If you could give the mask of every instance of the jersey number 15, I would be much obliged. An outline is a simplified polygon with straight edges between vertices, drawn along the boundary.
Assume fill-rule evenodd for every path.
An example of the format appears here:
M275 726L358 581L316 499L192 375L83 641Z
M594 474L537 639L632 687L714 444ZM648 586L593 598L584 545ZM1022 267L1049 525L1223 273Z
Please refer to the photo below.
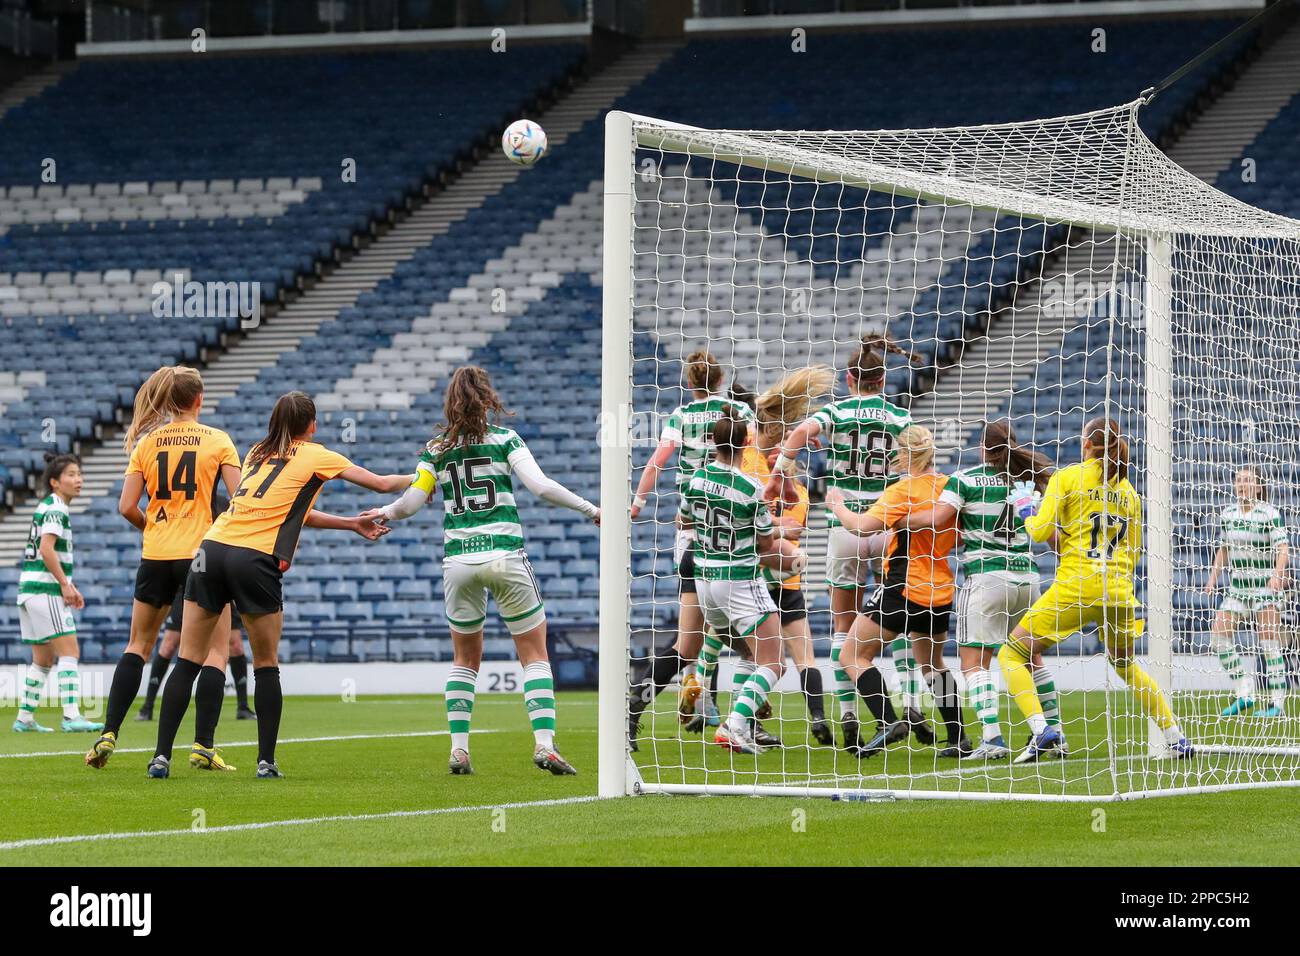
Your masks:
M448 466L453 497L452 513L457 516L462 515L468 510L474 512L489 511L496 507L496 486L490 476L475 476L474 468L491 465L491 459L486 457L467 458L460 462L452 462Z

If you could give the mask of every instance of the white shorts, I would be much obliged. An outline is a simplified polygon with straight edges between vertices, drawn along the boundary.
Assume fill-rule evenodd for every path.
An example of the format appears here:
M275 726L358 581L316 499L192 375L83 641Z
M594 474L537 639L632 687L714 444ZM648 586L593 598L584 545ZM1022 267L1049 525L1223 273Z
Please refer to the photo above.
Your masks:
M1219 610L1242 617L1253 618L1257 611L1273 608L1281 610L1283 603L1283 593L1269 589L1260 589L1247 592L1243 591L1235 592L1229 591L1220 605Z
M71 611L66 605L61 595L29 594L24 597L19 605L20 635L23 644L43 644L57 637L76 634L76 625Z
M989 572L968 578L957 599L957 642L959 646L990 648L1000 648L1012 630L1039 597L1038 577L1004 575L998 572Z
M779 612L762 578L750 580L708 580L696 578L697 593L706 624L720 633L730 632L737 637L745 637L754 631L765 618Z
M857 535L840 526L829 529L826 565L826 582L833 587L845 588L865 586L872 569L884 555L892 532L886 531L866 536Z
M676 533L674 547L674 567L678 568L687 550L693 542L695 538L695 534L693 530L686 530L678 529Z
M473 633L481 629L485 621L489 592L495 601L499 615L513 636L534 628L546 620L542 597L526 553L521 550L476 563L450 558L443 561L443 585L447 619L450 629L457 633Z

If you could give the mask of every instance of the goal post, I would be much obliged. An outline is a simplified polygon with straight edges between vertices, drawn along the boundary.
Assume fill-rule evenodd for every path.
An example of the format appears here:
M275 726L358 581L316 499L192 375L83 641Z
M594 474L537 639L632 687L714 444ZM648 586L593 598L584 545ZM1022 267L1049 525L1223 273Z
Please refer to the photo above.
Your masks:
M1139 129L1136 101L1105 110L1028 122L939 129L856 131L709 130L617 111L606 115L601 440L599 791L602 796L642 793L764 794L834 798L1091 801L1300 784L1300 720L1294 703L1272 724L1222 717L1228 683L1207 643L1213 608L1201 592L1237 468L1265 473L1287 521L1300 517L1300 466L1282 450L1300 437L1292 422L1300 397L1300 223L1247 206L1201 182L1168 159ZM911 365L889 358L885 396L934 433L941 473L978 464L980 426L995 417L1012 421L1019 439L1063 466L1077 460L1081 423L1100 414L1117 421L1134 446L1134 479L1143 503L1142 635L1135 652L1202 758L1174 762L1167 736L1111 668L1097 633L1074 634L1054 650L1038 692L1052 697L1072 747L1065 759L1027 765L946 760L911 740L862 765L836 748L813 745L807 687L788 672L771 697L784 745L757 757L730 755L677 723L675 684L646 706L637 754L628 751L631 660L646 661L672 644L679 612L673 557L673 462L637 522L629 521L628 504L668 414L690 397L682 362L695 349L709 349L733 381L761 392L788 372L816 364L834 368L843 398L843 370L864 333L884 331L917 354ZM824 519L815 514L802 541L811 561L803 586L817 669L826 680L826 714L836 728ZM877 660L892 696L934 715L935 692L898 646ZM1008 740L1025 726L998 677L996 717ZM737 644L718 666L718 704L745 665ZM819 514L824 454L800 462ZM966 726L977 727L971 688L958 676Z
M626 700L630 614L629 592L631 540L629 511L631 470L632 350L632 237L635 145L630 115L617 111L607 113L604 163L601 412L599 427L601 498L599 613L598 793L602 797L620 796L627 792L626 774L628 770Z
M1147 563L1147 600L1146 611L1148 655L1152 677L1167 693L1173 691L1173 565L1174 543L1172 489L1172 407L1171 238L1167 235L1153 234L1145 237L1144 329L1146 334L1144 435L1147 453L1147 492L1145 500L1146 536ZM1149 754L1154 757L1164 756L1169 748L1157 724L1149 722Z

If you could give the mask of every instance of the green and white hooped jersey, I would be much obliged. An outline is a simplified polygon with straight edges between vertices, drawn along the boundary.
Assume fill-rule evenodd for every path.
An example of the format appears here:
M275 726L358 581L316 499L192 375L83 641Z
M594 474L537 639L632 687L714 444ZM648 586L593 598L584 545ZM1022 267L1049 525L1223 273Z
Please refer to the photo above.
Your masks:
M1012 506L1009 499L1010 488L1004 475L984 464L954 473L948 480L939 500L958 509L958 528L961 540L961 559L964 573L968 576L990 572L1002 572L1036 578L1037 570L1024 522Z
M1220 545L1227 549L1227 567L1230 576L1228 590L1230 596L1245 598L1259 597L1274 594L1267 586L1276 563L1277 549L1288 541L1288 534L1280 513L1273 505L1258 501L1250 510L1243 510L1236 504L1224 509L1220 516Z
M678 407L669 417L662 431L661 440L670 440L680 444L677 478L677 486L680 493L698 469L707 462L713 449L713 429L717 422L727 416L750 422L755 418L752 410L746 405L718 395L714 395L703 399L694 400Z
M414 485L431 497L436 487L441 490L444 508L444 556L478 563L524 548L523 532L516 507L512 481L512 456L528 453L523 440L511 429L490 425L482 442L443 450L432 441L420 456Z
M36 594L49 595L61 595L61 588L57 579L46 568L39 551L42 536L49 534L57 536L55 550L65 575L70 579L73 573L74 555L69 511L66 503L57 494L51 494L40 502L33 516L19 578L18 603L22 604L27 596Z
M693 523L694 539L695 577L706 580L754 580L760 577L757 547L757 536L772 534L772 521L768 507L762 497L763 487L758 481L738 469L711 461L695 473L681 495L680 514Z
M848 508L855 512L866 512L897 477L890 474L891 458L895 450L897 436L913 422L908 412L892 404L880 395L852 397L827 404L810 417L821 426L823 441L828 450L828 484L843 491ZM828 526L834 528L841 524L828 506Z

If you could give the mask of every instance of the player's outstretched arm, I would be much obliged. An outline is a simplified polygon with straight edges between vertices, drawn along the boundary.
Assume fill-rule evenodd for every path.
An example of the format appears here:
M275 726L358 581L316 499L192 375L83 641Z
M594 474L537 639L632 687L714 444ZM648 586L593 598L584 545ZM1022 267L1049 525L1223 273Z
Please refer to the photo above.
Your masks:
M599 508L544 474L527 448L521 448L511 454L509 460L511 467L531 493L549 503L574 510L599 523Z
M234 498L241 480L241 474L240 469L237 465L223 464L220 469L220 475L227 490L227 497Z
M409 473L403 474L377 475L360 466L352 465L337 474L340 478L369 490L384 493L395 493L407 487L415 477Z
M949 527L956 519L959 510L954 505L943 503L938 503L932 506L917 509L908 513L902 524L905 529L910 531L929 530L935 530Z
M118 510L120 515L136 528L142 531L146 529L146 517L139 507L139 500L144 488L144 476L137 472L126 475L119 501Z
M1034 512L1024 517L1026 530L1032 539L1039 542L1048 541L1056 532L1058 515L1063 492L1060 478L1061 472L1055 472L1049 480L1046 489Z
M647 503L647 496L655 489L660 472L666 466L674 451L678 448L678 444L675 440L664 438L659 444L643 472L637 487L631 510L631 517L634 521Z
M350 517L339 516L313 509L307 516L305 523L308 527L333 530L344 530L353 532L372 541L388 533L389 529L376 521L373 517L368 518L362 515Z
M800 451L816 440L821 431L821 424L815 418L809 418L797 425L784 439L763 493L765 499L772 500L780 497L790 501L790 496L786 487L788 478L797 470L797 457Z
M846 529L853 533L860 535L870 535L887 529L888 526L883 518L869 513L858 513L851 511L847 506L841 489L833 488L828 490L826 500L832 509L837 518Z

